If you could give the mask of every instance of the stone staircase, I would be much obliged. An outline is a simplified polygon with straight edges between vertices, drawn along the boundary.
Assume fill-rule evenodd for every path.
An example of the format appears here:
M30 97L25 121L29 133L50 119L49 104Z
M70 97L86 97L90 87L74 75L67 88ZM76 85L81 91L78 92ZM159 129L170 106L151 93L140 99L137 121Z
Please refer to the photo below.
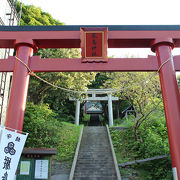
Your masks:
M79 151L76 165L74 173L73 180L115 180L119 179L117 177L113 159L109 141L107 132L106 127L102 127L92 126L90 127L84 127L81 143Z

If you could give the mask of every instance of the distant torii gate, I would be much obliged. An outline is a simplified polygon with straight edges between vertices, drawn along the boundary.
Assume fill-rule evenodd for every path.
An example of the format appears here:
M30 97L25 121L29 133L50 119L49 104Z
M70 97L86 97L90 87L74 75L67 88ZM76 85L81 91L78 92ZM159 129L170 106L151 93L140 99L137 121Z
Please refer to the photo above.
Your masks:
M110 89L88 89L85 93L85 94L90 95L91 95L91 96L84 99L82 100L85 101L107 101L108 103L108 114L109 126L113 126L113 114L112 101L117 101L120 99L117 97L113 97L112 94L112 90ZM75 118L75 124L78 125L79 125L80 106L80 100L75 99L73 98L69 98L70 101L76 101L76 105ZM103 94L107 95L103 97L97 97L97 95L101 95Z
M86 60L82 63L81 59L41 59L39 56L31 57L34 49L35 52L38 48L80 48L80 26L47 26L17 27L19 26L10 27L0 26L0 48L16 48L16 56L24 61L30 68L33 72L69 72L114 71L156 71L160 68L159 73L166 118L169 140L171 155L173 169L174 179L180 179L180 97L175 72L180 70L180 56L172 57L171 50L175 47L180 47L180 25L175 25L173 26L107 26L109 32L105 31L109 38L107 40L109 48L151 48L154 53L155 51L157 56L148 56L148 58L109 58L107 62L97 62L86 63ZM26 67L14 57L9 57L9 60L3 59L0 62L0 72L13 72L13 76L8 108L7 110L6 125L11 128L22 130L29 79L29 73ZM90 26L96 28L103 28L104 26ZM85 53L82 57L86 57Z

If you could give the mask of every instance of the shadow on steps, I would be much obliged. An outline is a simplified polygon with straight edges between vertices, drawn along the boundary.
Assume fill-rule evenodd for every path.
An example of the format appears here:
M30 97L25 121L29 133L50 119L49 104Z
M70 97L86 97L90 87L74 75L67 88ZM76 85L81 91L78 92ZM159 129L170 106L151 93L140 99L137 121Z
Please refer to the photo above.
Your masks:
M103 126L102 122L100 120L99 114L91 114L90 116L90 120L88 124L88 126Z

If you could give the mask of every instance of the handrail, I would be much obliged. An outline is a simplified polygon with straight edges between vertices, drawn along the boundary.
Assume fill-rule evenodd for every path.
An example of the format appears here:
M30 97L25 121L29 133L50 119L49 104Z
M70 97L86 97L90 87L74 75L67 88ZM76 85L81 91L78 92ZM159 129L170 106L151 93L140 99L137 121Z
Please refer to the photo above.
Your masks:
M83 132L84 126L83 126L81 130L78 142L75 153L72 165L69 177L69 180L73 180L73 178L74 174L77 161L77 159L78 155L81 142Z
M163 155L149 158L137 160L128 162L125 162L117 165L120 167L124 167L123 168L127 166L130 166L134 164L138 164L150 161L162 159L170 157L169 156L169 154L165 154L167 155Z
M108 133L108 137L109 141L112 154L114 164L117 177L117 180L121 180L121 178L119 170L117 161L116 156L114 150L114 149L111 138L109 130L108 125L106 125L107 133Z

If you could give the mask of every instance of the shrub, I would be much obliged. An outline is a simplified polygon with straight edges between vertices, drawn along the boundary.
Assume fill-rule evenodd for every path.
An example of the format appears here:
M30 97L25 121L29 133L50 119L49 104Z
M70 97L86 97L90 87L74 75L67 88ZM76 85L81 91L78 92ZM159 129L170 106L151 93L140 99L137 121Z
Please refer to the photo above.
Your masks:
M57 159L62 161L71 160L73 159L74 154L78 140L79 134L80 134L81 126L77 126L70 123L64 122L59 122L57 118L58 114L53 112L49 107L47 104L43 104L35 105L32 103L27 103L27 106L25 114L23 131L29 133L25 146L28 147L35 148L33 147L40 148L57 148Z

